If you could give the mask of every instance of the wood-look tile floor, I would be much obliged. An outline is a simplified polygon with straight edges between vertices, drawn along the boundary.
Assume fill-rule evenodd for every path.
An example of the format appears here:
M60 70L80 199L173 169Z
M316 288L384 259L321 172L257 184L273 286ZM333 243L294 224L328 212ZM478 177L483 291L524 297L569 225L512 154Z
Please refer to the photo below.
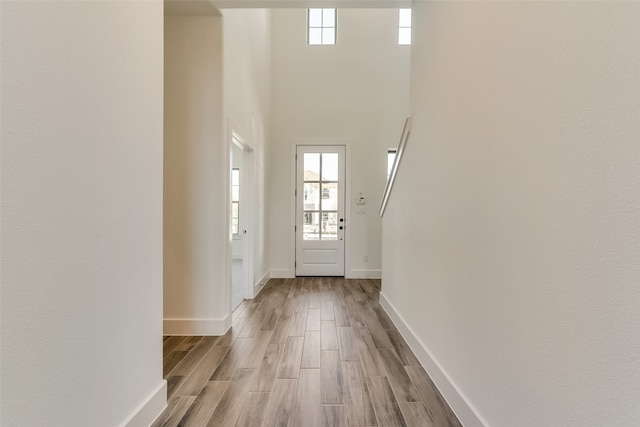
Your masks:
M255 300L245 300L233 314L233 327L223 337L164 337L164 375L168 382L168 406L152 426L268 427L275 426L313 427L370 426L457 426L461 425L378 302L380 287L380 280L346 280L342 278L271 279Z

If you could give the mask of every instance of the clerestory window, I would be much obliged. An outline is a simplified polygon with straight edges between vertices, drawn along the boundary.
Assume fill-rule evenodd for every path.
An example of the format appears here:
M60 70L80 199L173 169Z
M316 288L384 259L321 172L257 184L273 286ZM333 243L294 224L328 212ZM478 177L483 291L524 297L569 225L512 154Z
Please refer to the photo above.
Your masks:
M332 45L336 44L336 28L337 14L336 9L324 8L313 8L308 10L308 45Z
M399 30L398 43L401 45L411 45L411 9L399 9Z

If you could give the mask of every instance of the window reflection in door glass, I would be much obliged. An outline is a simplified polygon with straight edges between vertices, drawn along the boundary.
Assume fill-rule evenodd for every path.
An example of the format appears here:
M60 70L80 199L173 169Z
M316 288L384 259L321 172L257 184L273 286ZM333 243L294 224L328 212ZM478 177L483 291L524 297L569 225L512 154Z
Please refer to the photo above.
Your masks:
M331 211L338 210L338 183L322 183L322 211Z
M320 222L319 220L320 216L320 212L304 212L303 217L303 240L320 240Z
M304 182L304 190L303 211L316 211L320 210L320 183L310 183Z
M322 212L321 236L321 240L337 240L337 231L338 227L337 214L336 212Z

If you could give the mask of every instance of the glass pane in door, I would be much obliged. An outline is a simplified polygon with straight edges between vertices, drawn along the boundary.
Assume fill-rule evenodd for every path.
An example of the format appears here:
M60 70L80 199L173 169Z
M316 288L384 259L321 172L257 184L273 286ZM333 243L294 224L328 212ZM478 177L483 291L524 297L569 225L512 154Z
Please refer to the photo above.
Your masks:
M337 212L322 212L321 236L321 240L325 241L328 240L337 240L338 236L338 217Z
M303 211L320 211L320 183L312 183L304 182L303 207Z
M338 183L322 183L322 211L334 211L338 209Z
M338 153L322 153L322 181L338 181Z
M304 153L304 181L320 181L320 153Z
M320 240L320 212L303 212L303 240Z

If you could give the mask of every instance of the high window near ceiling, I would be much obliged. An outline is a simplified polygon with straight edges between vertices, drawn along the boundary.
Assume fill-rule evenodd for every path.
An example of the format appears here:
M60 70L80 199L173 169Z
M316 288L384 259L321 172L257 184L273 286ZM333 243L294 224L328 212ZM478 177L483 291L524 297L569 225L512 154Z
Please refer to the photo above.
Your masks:
M324 8L313 8L308 10L308 45L332 45L336 44L336 28L337 14L336 9Z
M411 9L399 9L399 30L398 43L401 45L411 45Z

